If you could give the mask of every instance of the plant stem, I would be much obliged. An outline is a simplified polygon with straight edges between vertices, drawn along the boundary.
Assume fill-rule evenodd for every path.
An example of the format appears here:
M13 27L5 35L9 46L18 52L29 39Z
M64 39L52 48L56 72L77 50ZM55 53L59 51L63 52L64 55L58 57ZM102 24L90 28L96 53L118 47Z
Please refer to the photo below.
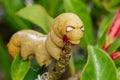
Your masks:
M62 53L54 68L50 70L49 71L44 73L41 77L42 79L39 80L58 80L62 74L64 71L65 73L65 68L69 61L71 56L71 47L69 45L65 45L65 46L62 51Z
M65 72L65 68L68 63L71 56L71 48L69 46L65 46L62 53L60 58L53 69L53 70L48 71L49 79L50 80L58 80L63 72Z

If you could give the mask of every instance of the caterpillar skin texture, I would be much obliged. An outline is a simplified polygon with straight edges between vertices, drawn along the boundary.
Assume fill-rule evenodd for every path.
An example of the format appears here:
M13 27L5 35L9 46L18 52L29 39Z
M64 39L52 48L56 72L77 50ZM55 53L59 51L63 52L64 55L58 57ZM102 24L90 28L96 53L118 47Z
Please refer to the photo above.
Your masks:
M13 58L18 54L20 53L21 57L25 60L29 58L31 56L35 56L36 59L39 65L41 66L45 65L48 66L52 61L54 59L58 60L59 59L62 52L63 46L64 48L63 38L64 34L65 36L66 34L69 39L69 42L72 44L79 44L80 40L81 39L83 35L83 31L84 29L82 21L80 20L78 16L72 13L64 13L55 18L55 19L52 25L51 24L51 29L48 35L44 35L36 31L32 30L23 30L19 31L13 35L11 39L7 45L8 49L8 50L10 54Z

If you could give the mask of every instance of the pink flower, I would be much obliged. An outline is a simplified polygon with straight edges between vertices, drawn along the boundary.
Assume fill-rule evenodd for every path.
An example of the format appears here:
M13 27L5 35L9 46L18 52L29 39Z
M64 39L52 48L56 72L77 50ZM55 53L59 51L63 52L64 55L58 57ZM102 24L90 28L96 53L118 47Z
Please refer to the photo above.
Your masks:
M110 46L117 38L120 34L120 9L119 9L116 14L114 19L109 29L108 30L106 37L106 39L105 43L102 48L103 50L108 51L108 50Z

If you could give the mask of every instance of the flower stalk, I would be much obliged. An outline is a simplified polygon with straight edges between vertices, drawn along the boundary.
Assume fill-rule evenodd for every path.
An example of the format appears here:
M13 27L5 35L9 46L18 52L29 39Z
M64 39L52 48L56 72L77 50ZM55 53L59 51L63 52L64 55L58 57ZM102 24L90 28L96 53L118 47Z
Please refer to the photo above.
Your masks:
M67 65L70 59L71 55L71 50L73 46L74 45L70 45L72 44L70 43L68 38L65 34L63 37L63 41L64 45L62 52L59 59L53 68L53 69L48 70L48 72L46 72L42 75L42 79L40 80L58 80L62 74L64 72L65 72L66 65Z
M57 63L53 69L53 70L48 71L49 79L50 80L58 80L62 74L64 71L65 73L65 68L69 61L71 56L71 48L69 46L65 46L62 53L60 58Z

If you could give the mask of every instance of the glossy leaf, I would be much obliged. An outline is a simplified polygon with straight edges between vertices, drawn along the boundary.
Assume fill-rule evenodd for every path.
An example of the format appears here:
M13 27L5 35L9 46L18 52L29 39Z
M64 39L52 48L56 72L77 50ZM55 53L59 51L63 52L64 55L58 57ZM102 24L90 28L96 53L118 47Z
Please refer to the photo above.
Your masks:
M105 52L99 48L91 46L88 46L88 60L85 67L84 68L82 73L81 80L118 80L117 73L117 71L115 65L108 55L107 54L106 52Z
M23 60L20 56L19 54L17 57L16 55L16 57L12 63L11 68L11 70L12 80L23 80L24 79L26 75L29 70L30 66L30 62L27 60Z
M40 27L41 27L42 30L46 33L50 32L49 31L50 25L53 19L49 16L43 7L39 5L32 5L34 6L29 6L24 8L19 11L18 11L17 15L18 15L23 18L32 22Z
M71 12L76 14L80 17L84 24L85 29L84 34L84 36L82 40L81 41L80 45L86 50L87 49L87 45L90 44L94 44L93 33L92 27L93 27L92 23L91 18L87 10L87 8L84 3L79 0L63 0L64 2L65 11L67 12Z

